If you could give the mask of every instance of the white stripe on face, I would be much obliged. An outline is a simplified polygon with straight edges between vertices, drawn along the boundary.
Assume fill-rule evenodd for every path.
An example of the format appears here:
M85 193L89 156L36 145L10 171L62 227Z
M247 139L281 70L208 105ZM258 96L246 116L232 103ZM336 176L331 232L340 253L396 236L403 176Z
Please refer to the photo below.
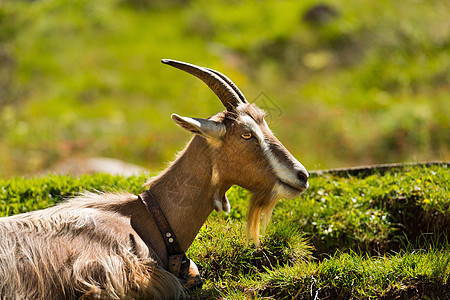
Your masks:
M274 153L271 149L265 138L264 134L259 125L248 115L245 115L240 117L241 122L245 124L252 132L258 140L269 163L280 182L276 183L273 189L273 193L274 193L281 197L290 198L296 197L300 194L300 190L291 187L299 187L298 171L305 168L298 161L293 158L292 162L289 162L289 166L281 161ZM264 126L265 131L272 134L265 121L261 126Z
M242 116L240 116L240 121L246 125L252 132L258 140L263 149L264 150L268 149L268 146L264 138L264 135L260 127L250 116L246 115Z

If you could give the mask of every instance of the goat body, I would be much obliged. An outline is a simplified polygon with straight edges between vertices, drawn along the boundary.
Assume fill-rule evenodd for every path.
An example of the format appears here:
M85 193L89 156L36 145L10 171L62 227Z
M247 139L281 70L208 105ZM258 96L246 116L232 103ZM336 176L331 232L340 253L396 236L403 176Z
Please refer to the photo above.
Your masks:
M100 194L86 193L81 196L44 210L0 219L0 297L6 299L71 299L80 298L133 299L137 298L176 299L182 295L183 290L177 278L166 271L168 264L167 249L158 228L144 204L138 197L130 194ZM279 198L296 198L308 185L308 173L301 163L296 160L273 135L264 119L264 112L246 101L242 93L225 75L213 70L171 60L163 60L163 62L194 75L206 83L216 94L227 109L207 119L183 117L173 114L172 118L177 125L195 134L187 146L167 169L146 184L151 195L161 208L178 239L183 252L187 250L210 213L215 209L229 211L230 205L225 193L235 183L253 192L248 213L247 232L258 246L259 223L262 214L264 226L269 220L273 209Z
M88 193L47 209L0 219L0 298L5 299L76 299L82 297L112 299L155 298L177 299L181 294L181 286L176 278L156 265L156 261L149 252L149 248L132 227L131 218L140 218L145 209L136 196L129 194L99 194Z

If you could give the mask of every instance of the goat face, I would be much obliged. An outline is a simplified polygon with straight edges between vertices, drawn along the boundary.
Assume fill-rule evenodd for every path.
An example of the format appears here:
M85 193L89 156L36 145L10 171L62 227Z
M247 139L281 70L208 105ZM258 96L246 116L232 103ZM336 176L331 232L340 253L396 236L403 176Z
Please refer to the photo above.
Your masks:
M219 153L224 159L217 158L219 171L223 179L246 188L255 193L268 193L277 198L296 198L308 185L308 173L301 163L295 159L272 133L264 119L264 113L253 104L246 103L239 106L234 113L227 113L224 122L227 129L221 140Z
M175 122L182 127L205 138L210 146L213 165L213 172L214 176L220 175L220 182L226 185L236 184L252 191L269 193L278 198L296 198L302 191L308 187L308 173L302 164L297 160L290 153L273 134L264 119L264 112L253 104L245 103L236 108L233 112L227 111L216 115L208 119L189 118L171 115Z
M180 126L204 138L207 142L211 158L212 180L215 184L227 187L236 184L248 189L254 193L249 211L249 222L255 242L257 242L257 235L255 227L259 227L259 214L264 213L266 224L275 204L281 198L296 198L308 185L308 172L304 167L281 143L273 134L264 119L264 112L252 104L247 102L240 90L224 75L216 71L181 62L170 60L163 60L164 63L174 66L195 76L202 80L215 92L226 108L225 112L220 113L208 119L189 118L172 115L173 120Z

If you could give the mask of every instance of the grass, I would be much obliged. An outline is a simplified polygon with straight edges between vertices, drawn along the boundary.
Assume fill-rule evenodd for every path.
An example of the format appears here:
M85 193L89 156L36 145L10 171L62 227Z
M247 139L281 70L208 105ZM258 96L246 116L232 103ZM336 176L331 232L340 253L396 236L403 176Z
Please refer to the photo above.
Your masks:
M449 191L450 174L447 167L408 167L382 175L376 174L365 177L325 175L312 178L310 187L305 193L301 201L283 200L279 203L272 217L272 223L290 224L305 233L307 238L311 239L316 248L314 252L316 256L333 253L337 249L351 249L355 251L365 251L373 254L382 253L392 250L398 250L402 243L415 243L419 238L428 239L421 233L428 232L441 232L447 235L449 226L448 217L450 212ZM232 210L230 216L245 216L245 198L237 198L242 200L237 203L232 203Z
M292 200L283 200L276 206L272 221L263 235L260 249L246 241L244 220L249 196L247 191L235 186L227 193L233 210L228 214L213 212L201 230L187 253L197 264L205 281L204 288L190 295L195 299L217 299L223 297L230 299L262 299L269 297L280 299L312 299L385 298L389 299L419 297L426 299L445 299L450 292L450 248L448 244L448 225L450 220L449 175L448 165L410 166L378 174L358 176L340 175L315 175L310 180L310 187L302 197ZM136 194L142 191L142 185L145 181L145 175L127 178L102 174L91 176L72 177L54 175L29 179L18 177L0 181L0 214L4 216L46 207L86 190L116 191L125 190Z
M94 176L86 175L80 177L51 175L38 177L29 178L17 177L6 180L0 178L0 217L7 216L44 208L55 205L64 199L76 196L85 191L120 191L125 190L131 193L137 194L143 191L144 176L139 177L127 178L105 174L98 174Z
M446 160L450 158L448 87L450 68L450 27L448 21L450 6L444 1L346 1L324 0L337 14L321 24L308 24L302 17L316 1L237 1L229 2L199 0L166 2L153 0L49 1L6 1L0 6L0 149L1 177L35 173L69 157L78 156L104 156L120 158L155 169L171 158L187 136L172 123L169 116L174 112L188 116L207 117L223 109L218 100L200 81L160 64L160 58L174 58L214 68L225 73L237 83L249 99L267 110L272 128L295 156L300 157L309 170L360 164L406 161Z
M330 258L320 262L299 263L293 267L279 269L262 276L261 295L272 295L278 299L290 299L295 296L328 297L335 299L362 298L377 298L398 296L417 295L432 297L434 295L440 297L449 291L448 280L450 273L448 266L450 256L447 250L426 250L417 252L407 251L382 257L366 257L353 253L342 253L336 254Z

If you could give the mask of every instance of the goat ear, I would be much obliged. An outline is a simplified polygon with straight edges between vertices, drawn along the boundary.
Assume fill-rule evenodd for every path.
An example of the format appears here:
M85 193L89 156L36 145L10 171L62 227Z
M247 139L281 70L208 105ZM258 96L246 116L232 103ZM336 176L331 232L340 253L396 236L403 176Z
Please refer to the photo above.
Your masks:
M225 126L222 124L211 120L205 119L185 117L182 117L176 114L172 114L172 118L177 125L193 133L198 134L206 138L217 138L221 136L225 133Z

